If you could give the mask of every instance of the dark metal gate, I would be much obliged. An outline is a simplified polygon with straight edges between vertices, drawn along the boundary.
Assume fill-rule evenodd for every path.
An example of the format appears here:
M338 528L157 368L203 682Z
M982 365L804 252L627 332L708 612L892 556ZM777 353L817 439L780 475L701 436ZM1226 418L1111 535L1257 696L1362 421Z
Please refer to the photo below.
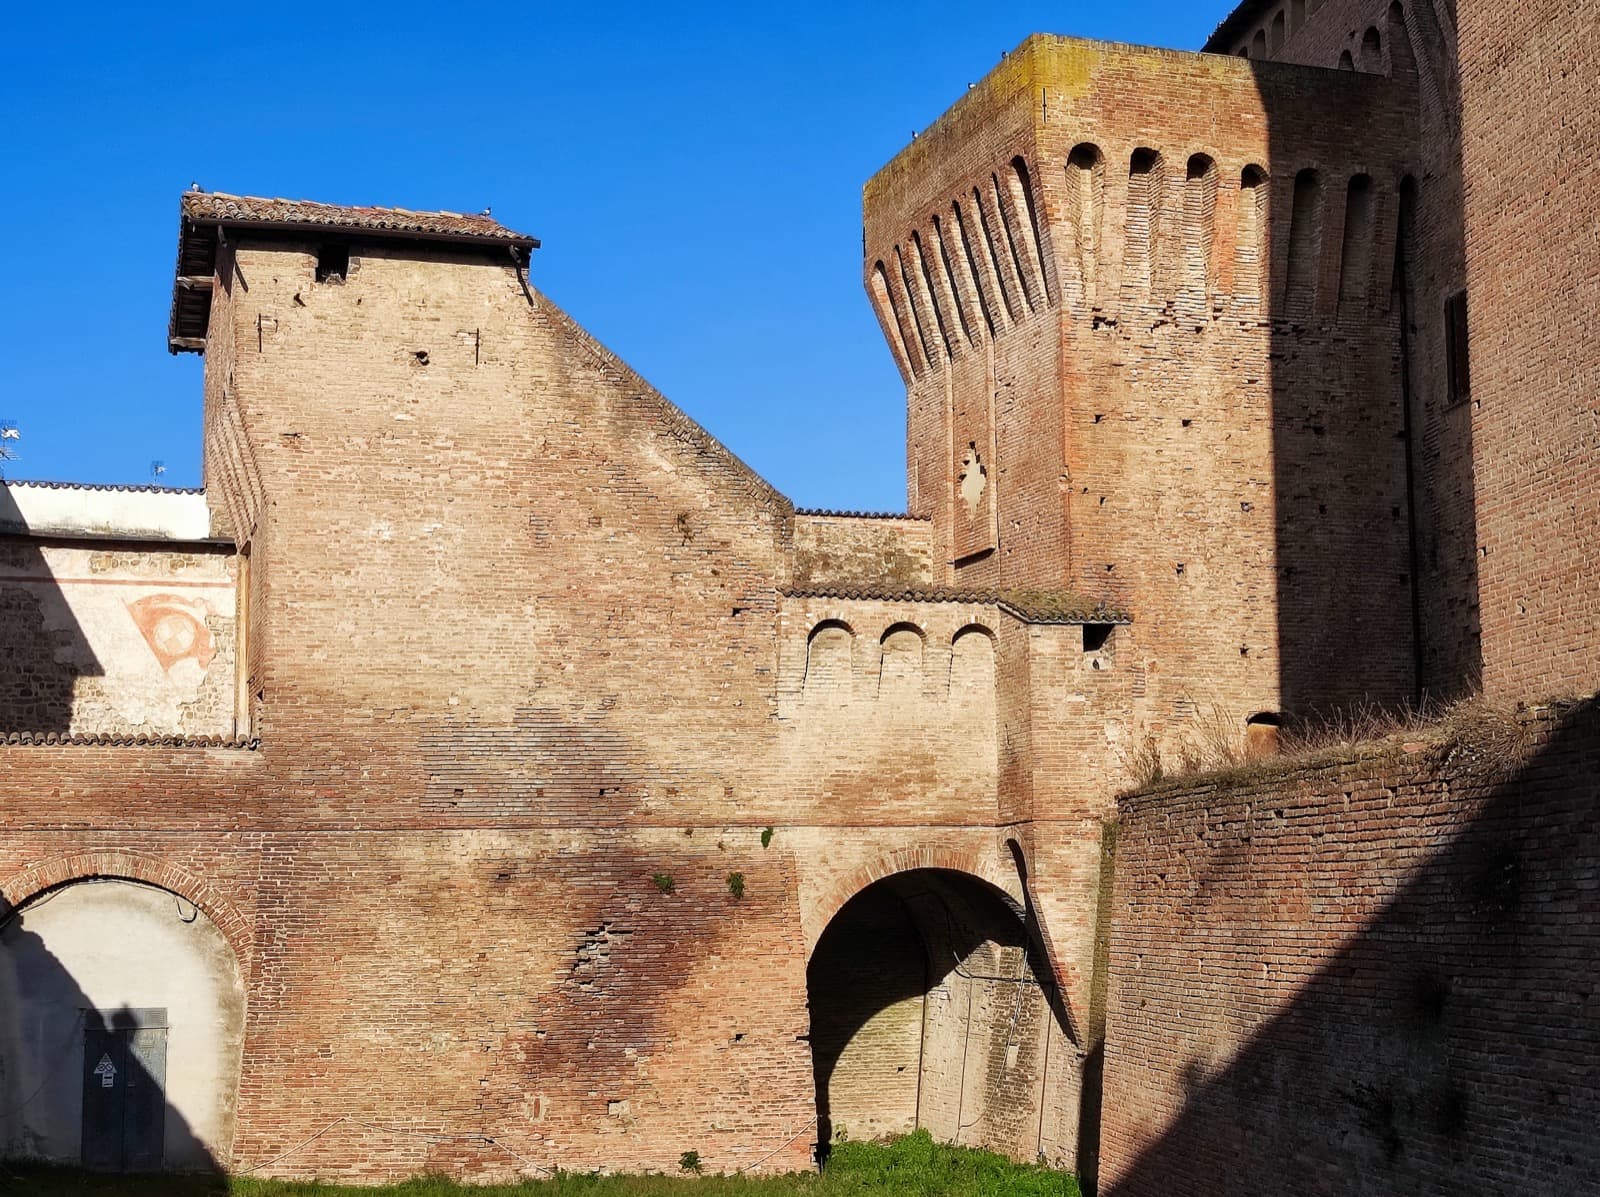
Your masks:
M165 1083L168 1026L166 1009L121 1009L114 1011L87 1011L84 1047L81 1154L84 1167L99 1171L128 1172L159 1171L162 1166L166 1108Z

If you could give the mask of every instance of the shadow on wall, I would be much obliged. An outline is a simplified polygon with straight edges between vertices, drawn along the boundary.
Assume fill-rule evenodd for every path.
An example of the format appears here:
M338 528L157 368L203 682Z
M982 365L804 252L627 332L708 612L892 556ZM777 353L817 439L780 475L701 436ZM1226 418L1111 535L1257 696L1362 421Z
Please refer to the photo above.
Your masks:
M1191 1063L1178 1116L1160 1137L1124 1168L1109 1197L1334 1195L1514 1193L1528 1197L1593 1192L1600 1167L1600 861L1600 705L1593 700L1567 713L1539 751L1470 806L1471 788L1443 770L1443 806L1422 796L1394 804L1406 814L1382 835L1362 835L1363 862L1346 864L1351 889L1382 884L1381 869L1402 867L1409 850L1421 861L1396 897L1223 1066L1213 1071ZM1260 865L1278 846L1257 828L1247 859L1212 860L1194 885L1203 898L1184 914L1184 944L1220 934L1239 940L1226 990L1233 1015L1248 1019L1259 999L1253 979L1273 963L1235 930L1257 902L1268 924L1297 901L1293 882L1264 880ZM1316 936L1312 913L1263 934L1302 946ZM1138 1035L1185 1034L1157 1012L1140 1010ZM1166 934L1162 952L1179 969L1188 957L1181 943ZM1235 899L1282 882L1274 897ZM1325 812L1340 807L1335 793L1321 800ZM1495 764L1490 747L1476 767ZM1427 852L1453 829L1445 848Z
M38 542L19 532L26 529L26 521L7 488L0 486L0 737L9 732L66 733L71 729L76 678L83 676L102 676L104 671L52 575Z
M855 895L830 921L814 950L807 971L820 1160L838 1138L872 1139L924 1128L939 1139L1030 1156L1044 1150L1055 1129L1047 1124L1045 1106L1062 1076L1076 1040L1033 927L986 883L948 870L918 869L884 878ZM1051 1071L1050 1043L1057 1054Z
M177 1037L193 1038L196 1027L187 1010L161 1007L134 1007L124 1002L105 1009L81 983L35 925L47 925L53 933L74 930L59 917L45 917L55 896L102 887L79 881L46 893L19 910L0 894L0 1162L0 1177L45 1166L79 1167L105 1173L186 1172L221 1176L221 1165L181 1112L169 1100L169 1044L180 1049L170 1062L178 1075L194 1068ZM168 892L128 883L113 883L149 900L177 904L176 920L189 924L205 917ZM140 973L164 974L173 964L156 952L146 958L139 945L123 944L124 965ZM119 955L100 942L117 934L110 928L97 937L91 933L73 944L76 957ZM219 1185L186 1185L184 1192L226 1191ZM147 980L132 987L153 993L168 987L158 978L153 989ZM107 989L103 962L96 960L100 972L93 989ZM92 908L79 917L80 924L97 921Z
M1458 86L1433 4L1371 4L1377 23L1363 33L1358 68L1390 90L1389 127L1364 130L1369 145L1354 166L1333 171L1313 147L1328 140L1326 110L1295 104L1276 111L1268 101L1270 238L1288 252L1271 284L1273 444L1280 693L1284 710L1298 716L1369 700L1383 705L1457 696L1476 689L1480 679L1472 434L1465 347L1464 262ZM1262 78L1284 68L1264 62ZM1278 93L1263 80L1263 100Z

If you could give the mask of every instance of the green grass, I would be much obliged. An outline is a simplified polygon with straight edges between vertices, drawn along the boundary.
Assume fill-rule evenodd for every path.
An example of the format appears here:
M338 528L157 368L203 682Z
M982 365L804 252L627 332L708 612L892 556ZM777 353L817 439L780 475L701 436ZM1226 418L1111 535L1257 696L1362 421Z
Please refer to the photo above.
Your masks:
M992 1153L937 1144L923 1131L886 1144L839 1143L824 1171L758 1177L709 1175L698 1177L655 1175L600 1176L564 1173L556 1177L510 1185L469 1186L434 1177L420 1177L399 1184L362 1188L310 1181L299 1182L238 1178L97 1176L66 1170L0 1164L0 1194L11 1197L77 1197L81 1194L116 1194L128 1197L199 1197L221 1193L246 1197L553 1197L570 1194L579 1197L765 1197L804 1193L813 1197L873 1197L880 1194L956 1197L1081 1197L1076 1179L1065 1173L1015 1163Z

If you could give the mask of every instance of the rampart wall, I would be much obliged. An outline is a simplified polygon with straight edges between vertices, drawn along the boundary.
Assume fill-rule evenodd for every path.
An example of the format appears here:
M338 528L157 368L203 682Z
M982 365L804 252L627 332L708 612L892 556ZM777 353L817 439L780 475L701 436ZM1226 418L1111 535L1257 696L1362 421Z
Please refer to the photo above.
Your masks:
M1593 1131L1600 1080L1594 977L1600 962L1596 804L1600 802L1600 723L1593 702L1521 717L1461 714L1444 731L1398 738L1354 753L1156 788L1121 800L1111 958L1103 1192L1110 1194L1455 1193L1473 1189L1554 1195L1587 1189L1600 1157Z

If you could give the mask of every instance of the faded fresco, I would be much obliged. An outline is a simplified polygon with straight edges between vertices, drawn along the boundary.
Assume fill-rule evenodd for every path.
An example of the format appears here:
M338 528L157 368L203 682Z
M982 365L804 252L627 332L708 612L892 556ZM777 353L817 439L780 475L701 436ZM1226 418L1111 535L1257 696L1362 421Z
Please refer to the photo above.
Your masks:
M232 552L215 549L105 549L0 538L0 655L7 664L0 685L0 731L163 736L232 736L234 732L235 567Z

